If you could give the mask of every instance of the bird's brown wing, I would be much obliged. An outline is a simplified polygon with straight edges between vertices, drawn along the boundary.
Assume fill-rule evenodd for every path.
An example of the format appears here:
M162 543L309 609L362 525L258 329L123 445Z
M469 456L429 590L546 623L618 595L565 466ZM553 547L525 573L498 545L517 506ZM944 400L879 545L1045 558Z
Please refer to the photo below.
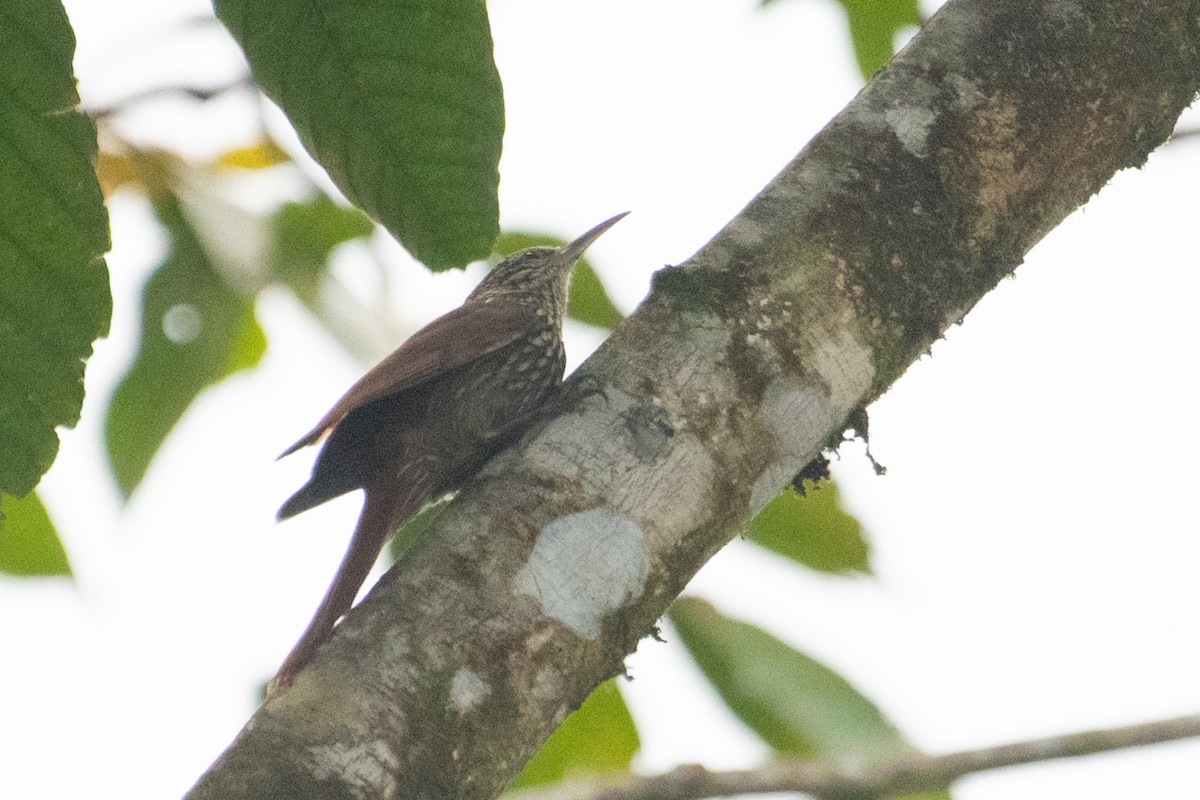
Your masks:
M368 403L410 388L472 361L515 341L535 324L532 310L513 303L474 303L457 309L437 319L413 335L354 384L312 430L281 454L281 458L318 441L352 411Z

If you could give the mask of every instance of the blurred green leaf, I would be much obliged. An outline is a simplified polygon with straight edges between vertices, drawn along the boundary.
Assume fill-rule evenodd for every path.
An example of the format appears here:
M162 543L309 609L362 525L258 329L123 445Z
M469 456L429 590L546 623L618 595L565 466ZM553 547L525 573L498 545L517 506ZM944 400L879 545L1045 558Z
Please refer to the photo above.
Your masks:
M574 272L568 298L568 318L597 327L612 330L622 321L623 316L612 302L594 269L585 257L578 260ZM532 247L562 247L566 242L551 236L517 232L501 233L495 244L495 253L502 258Z
M806 566L826 573L870 572L870 547L860 523L841 506L839 491L833 482L825 480L802 497L791 487L766 506L751 522L748 538L755 543Z
M919 6L916 0L836 0L846 11L849 30L857 64L864 79L869 79L875 72L886 64L895 53L895 39L904 27L918 27L921 23ZM761 5L765 7L780 0L761 0Z
M730 709L777 753L809 759L829 767L865 769L894 762L917 753L875 705L838 674L753 625L729 619L705 601L684 597L673 604L668 616L686 648ZM927 797L947 797L945 793Z
M640 748L640 740L635 725L614 678L599 686L575 712L568 716L510 785L508 789L521 789L560 783L565 780L612 772L629 772L633 758Z
M576 321L609 330L615 329L624 317L613 303L596 273L589 263L581 261L575 268L568 299L568 316Z
M147 282L142 295L142 338L135 361L115 391L107 418L106 441L109 459L120 489L127 497L138 486L160 445L201 391L237 371L257 365L266 349L265 336L255 319L253 298L234 292L215 269L193 228L187 223L176 199L164 194L157 204L160 219L171 239L168 257Z
M101 257L109 248L108 221L94 167L97 150L95 128L79 111L72 62L76 40L60 3L35 0L14 0L0 5L0 51L5 59L0 81L0 233L0 490L21 498L31 491L58 454L57 426L72 427L78 420L84 394L84 365L95 339L107 334L112 311L106 264Z
M323 276L326 274L329 256L335 247L352 239L369 236L375 229L368 217L357 209L343 207L324 195L309 201L285 204L275 214L271 224L274 232L273 276L287 285L302 298L312 300Z
M0 572L18 576L71 576L72 572L65 550L54 526L37 494L33 492L20 499L9 496L0 496Z
M435 270L461 265L486 257L498 232L498 168L504 124L502 88L492 55L493 47L485 4L476 0L373 0L315 5L281 0L215 0L216 13L241 44L259 85L286 113L308 149L347 197L383 224L418 259Z
M422 539L424 535L449 507L443 499L422 508L419 512L405 521L395 533L391 539L388 549L393 563L398 561L416 544Z

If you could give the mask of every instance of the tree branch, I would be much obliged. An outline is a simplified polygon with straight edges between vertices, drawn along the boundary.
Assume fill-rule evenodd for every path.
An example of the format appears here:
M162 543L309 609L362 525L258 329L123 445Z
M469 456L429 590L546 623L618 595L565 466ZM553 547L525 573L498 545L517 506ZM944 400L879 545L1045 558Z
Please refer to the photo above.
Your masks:
M269 699L191 793L193 800L255 798L486 798L496 795L554 729L600 682L614 674L695 572L950 326L1018 265L1027 250L1122 168L1139 165L1168 135L1200 85L1200 32L1191 0L1113 0L1071 4L1024 0L952 0L735 220L684 265L659 272L650 297L579 371L538 426L486 466L344 623L290 689Z
M686 765L661 775L602 782L580 783L504 795L506 800L697 800L701 798L784 792L794 792L821 798L887 798L942 791L964 775L1008 767L1133 748L1200 736L1200 714L1161 721L1036 739L994 747L936 756L919 756L894 764L858 772L827 769L810 761L779 760L755 769L713 772L697 765Z
M201 87L189 85L179 85L152 87L127 96L105 105L87 107L84 111L94 120L104 120L122 113L142 104L166 98L185 98L200 103L207 102L228 93L240 90L257 91L248 75L234 81L211 87Z

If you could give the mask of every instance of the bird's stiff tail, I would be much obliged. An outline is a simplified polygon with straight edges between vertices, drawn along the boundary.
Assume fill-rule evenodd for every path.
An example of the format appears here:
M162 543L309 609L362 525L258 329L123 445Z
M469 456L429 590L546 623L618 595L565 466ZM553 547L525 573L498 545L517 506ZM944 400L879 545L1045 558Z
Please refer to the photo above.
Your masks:
M306 666L318 649L330 636L336 622L349 611L358 592L368 575L390 535L394 524L415 512L417 508L398 508L395 497L383 492L369 491L351 541L333 582L308 626L268 685L268 695L291 684L297 674ZM418 509L421 501L411 494L401 505L407 506L416 502Z

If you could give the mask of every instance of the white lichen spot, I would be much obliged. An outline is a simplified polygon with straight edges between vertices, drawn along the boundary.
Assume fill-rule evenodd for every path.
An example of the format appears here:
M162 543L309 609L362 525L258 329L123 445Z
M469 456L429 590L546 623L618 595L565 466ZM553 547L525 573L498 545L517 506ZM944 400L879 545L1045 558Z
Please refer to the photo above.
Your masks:
M449 699L452 706L457 710L460 715L464 715L476 709L491 692L491 687L478 673L461 667L452 678L449 691Z
M984 100L985 94L973 80L957 73L952 73L946 76L946 83L954 89L956 97L954 107L956 111L963 112L971 111Z
M852 410L861 404L873 380L874 372L870 350L848 334L821 343L806 354L813 373L804 379L793 376L780 376L767 387L760 409L760 422L770 437L773 457L752 485L749 509L753 516L763 509L816 452L834 426L840 424Z
M874 381L875 371L871 350L847 331L835 337L825 340L810 352L810 365L823 379L828 390L828 403L834 414L843 419L845 414L862 403L865 395Z
M888 110L885 114L885 119L902 145L909 153L918 158L925 158L928 154L928 135L938 115L928 108L916 106L902 106Z
M385 741L360 741L353 744L339 742L309 747L308 752L313 775L318 781L336 777L342 782L361 789L360 795L382 798L392 798L397 796L397 785L393 776L399 771L399 761Z
M766 337L758 333L750 333L745 336L745 342L748 347L757 348L762 348L768 346L768 341Z
M745 249L760 247L767 238L768 229L756 221L747 214L740 214L731 221L722 232L732 240L738 247Z
M1087 13L1080 4L1066 0L1057 0L1059 1L1048 5L1046 11L1049 18L1055 19L1057 25L1066 26L1062 29L1086 29L1089 24Z
M563 673L558 669L547 663L535 673L533 681L530 687L530 698L538 704L560 701L565 690ZM561 716L554 723L561 721Z
M542 529L528 560L514 579L514 592L537 598L545 615L558 619L583 638L593 639L600 635L604 618L641 593L650 572L649 554L643 531L631 518L606 509L597 508L556 519Z
M760 410L760 420L771 437L774 458L757 478L752 488L750 502L751 515L757 515L782 489L803 464L804 458L813 456L832 421L829 400L817 387L803 384L793 377L783 376L771 383L767 388Z

